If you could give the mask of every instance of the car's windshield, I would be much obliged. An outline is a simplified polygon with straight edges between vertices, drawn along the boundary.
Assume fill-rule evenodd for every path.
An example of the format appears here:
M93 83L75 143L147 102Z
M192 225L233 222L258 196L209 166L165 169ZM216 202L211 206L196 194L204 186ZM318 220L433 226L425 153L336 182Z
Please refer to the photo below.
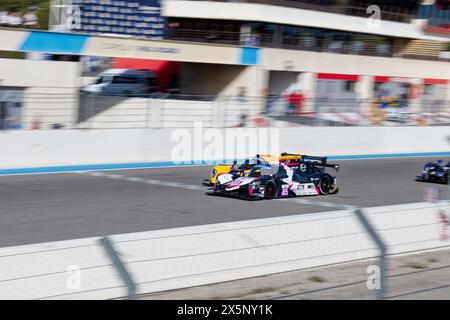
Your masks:
M99 76L95 81L95 84L108 83L110 83L113 79L113 77L109 75L101 75L103 76Z
M253 168L248 175L250 177L256 177L269 175L273 175L277 173L280 167L277 165L258 165Z
M238 169L245 170L247 170L256 165L262 164L265 165L269 163L265 160L260 158L250 158L243 163L238 165Z
M250 158L249 160L249 164L267 164L269 163L265 160L261 158Z

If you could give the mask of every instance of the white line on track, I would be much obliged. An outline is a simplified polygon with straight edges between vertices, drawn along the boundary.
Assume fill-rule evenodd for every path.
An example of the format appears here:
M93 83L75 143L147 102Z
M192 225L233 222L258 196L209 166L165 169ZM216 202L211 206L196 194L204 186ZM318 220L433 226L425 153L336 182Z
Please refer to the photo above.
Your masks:
M132 182L141 182L145 179L138 177L126 177L126 180Z
M129 176L105 172L87 171L80 171L74 173L96 177L100 177L112 179L117 180L121 180L159 186L166 187L178 188L196 191L206 191L206 188L198 185L194 185L184 184L177 182L165 181L161 180L149 179L145 179L141 177ZM308 205L342 209L347 210L355 209L355 207L350 205L340 204L323 201L312 200L303 198L289 198L287 199L277 199L277 200L294 202L296 203Z
M100 177L118 180L122 180L131 182L135 182L161 186L166 187L180 188L184 189L193 190L205 191L206 189L202 186L183 184L182 183L150 179L145 179L140 177L130 176L126 176L118 174L109 173L105 172L80 171L75 173L89 176Z
M295 202L301 204L305 204L309 205L325 207L336 208L347 210L351 210L356 208L357 207L351 205L341 204L323 201L315 201L307 199L301 198L290 198L288 199L279 199L281 200Z

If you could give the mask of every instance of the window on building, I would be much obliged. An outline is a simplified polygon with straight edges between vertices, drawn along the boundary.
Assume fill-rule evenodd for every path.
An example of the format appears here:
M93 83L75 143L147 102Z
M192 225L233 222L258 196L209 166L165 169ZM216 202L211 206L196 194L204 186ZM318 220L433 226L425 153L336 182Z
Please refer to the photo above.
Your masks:
M300 32L299 27L293 26L284 26L283 28L282 39L282 43L286 45L292 46L296 46L299 44L300 36Z
M351 81L352 80L348 81L345 81L345 91L350 92L355 92L355 89L356 81Z

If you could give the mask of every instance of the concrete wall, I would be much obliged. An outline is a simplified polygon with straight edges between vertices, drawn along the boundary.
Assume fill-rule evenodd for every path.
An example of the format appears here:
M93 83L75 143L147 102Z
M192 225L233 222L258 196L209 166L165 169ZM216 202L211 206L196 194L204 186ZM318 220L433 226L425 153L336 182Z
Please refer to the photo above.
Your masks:
M183 94L192 95L217 95L224 91L228 85L244 71L246 67L241 66L195 63L183 63L181 66L181 71L180 80L181 90ZM237 94L237 89L232 94Z
M375 244L351 210L335 211L270 218L116 235L110 237L137 286L137 294L170 290L271 274L371 258L378 256ZM98 242L98 237L1 248L0 253L2 264L0 299L112 299L126 296L126 291L121 280ZM439 220L438 211L449 212L446 203L413 203L400 205L369 208L365 210L366 216L386 245L388 254L407 254L415 251L439 249L450 244L450 239L441 238L441 231L444 226Z
M79 70L79 64L72 62L40 61L15 59L0 59L0 86L9 87L16 87L24 90L22 117L22 121L24 129L29 129L34 118L39 118L42 127L47 128L54 123L59 123L69 128L72 125L75 118L78 106Z
M183 94L202 95L234 96L238 94L240 87L246 87L246 96L261 96L262 89L266 88L264 71L260 67L254 66L246 66L226 65L214 64L192 63L183 63L181 68L181 89Z
M296 83L301 82L300 74L299 72L281 71L269 71L269 91L276 95L280 95L284 93L286 89L288 89L292 84Z
M449 154L449 145L450 127L324 127L302 128L255 128L205 129L198 127L189 129L130 129L27 131L9 131L0 133L0 150L7 150L0 155L1 168L13 168L66 165L134 163L146 162L173 161L178 163L207 160L241 159L260 153L298 152L315 155L366 155L420 153L434 153Z

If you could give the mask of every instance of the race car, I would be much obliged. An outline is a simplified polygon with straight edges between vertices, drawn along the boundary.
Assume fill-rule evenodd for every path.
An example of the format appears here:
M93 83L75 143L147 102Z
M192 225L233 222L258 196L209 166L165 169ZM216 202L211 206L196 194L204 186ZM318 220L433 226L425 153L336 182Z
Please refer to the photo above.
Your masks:
M241 176L248 173L255 166L259 164L267 164L277 162L281 162L285 163L289 166L298 166L301 155L297 154L289 154L285 152L278 156L274 156L267 154L258 155L254 158L247 159L241 164L237 164L237 161L235 161L231 164L220 164L213 167L210 174L209 178L203 180L203 185L212 186L216 180L217 176L224 173L228 173L232 172L237 173Z
M216 180L212 189L205 192L209 195L216 195L237 197L251 200L283 198L311 195L319 195L334 194L338 192L336 178L325 171L325 167L330 167L338 171L340 165L327 163L327 158L323 157L302 156L300 161L298 167L289 166L285 163L281 162L277 164L260 164L253 167L248 174L241 176L236 175L232 173L225 173L217 176Z
M416 177L416 181L425 182L432 182L443 183L448 184L448 180L450 165L450 160L445 166L442 160L437 160L435 163L431 162L426 163L423 168L421 175Z
M216 180L217 176L226 173L232 173L237 175L242 176L249 173L252 168L259 164L269 164L269 162L263 158L258 155L254 158L247 159L241 164L237 164L237 161L235 161L231 164L221 164L214 166L211 171L210 178L203 180L203 185L212 186Z

